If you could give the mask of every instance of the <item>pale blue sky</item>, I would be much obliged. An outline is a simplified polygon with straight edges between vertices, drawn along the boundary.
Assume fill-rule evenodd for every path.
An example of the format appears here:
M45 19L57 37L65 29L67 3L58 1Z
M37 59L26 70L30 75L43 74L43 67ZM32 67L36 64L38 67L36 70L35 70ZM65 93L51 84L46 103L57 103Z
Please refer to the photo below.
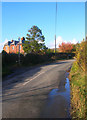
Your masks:
M42 32L45 37L45 42L47 46L51 48L54 47L54 43L55 27L55 9L56 3L54 2L3 2L2 5L2 42L13 39L17 40L18 37L22 37L22 36L26 37L27 32L28 34L28 29L29 29L34 25L38 26L42 31ZM57 34L56 32L57 38L57 46L62 41L74 42L79 41L79 42L84 38L85 34L85 3L83 2L58 2L57 5L58 5L57 14Z

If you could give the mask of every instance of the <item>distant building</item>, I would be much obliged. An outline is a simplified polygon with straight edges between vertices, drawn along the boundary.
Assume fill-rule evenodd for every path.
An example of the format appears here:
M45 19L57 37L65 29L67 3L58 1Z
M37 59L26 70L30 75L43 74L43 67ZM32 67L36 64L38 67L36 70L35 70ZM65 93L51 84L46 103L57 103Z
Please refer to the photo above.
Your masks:
M3 48L3 50L7 52L8 53L18 53L19 51L19 44L20 46L20 53L24 54L23 45L23 44L25 40L25 38L23 36L20 41L21 42L13 40L9 41L6 43L5 44Z

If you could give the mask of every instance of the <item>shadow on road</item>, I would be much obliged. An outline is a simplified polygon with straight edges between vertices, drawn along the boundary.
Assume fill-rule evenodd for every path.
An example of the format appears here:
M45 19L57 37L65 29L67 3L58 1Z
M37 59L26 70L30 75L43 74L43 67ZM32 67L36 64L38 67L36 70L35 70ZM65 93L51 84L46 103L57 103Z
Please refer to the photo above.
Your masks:
M66 107L64 105L66 105L66 101L63 95L64 94L65 96L65 91L64 90L62 91L55 92L56 89L59 89L60 86L65 88L65 81L66 76L64 76L67 68L65 68L72 64L71 63L71 62L67 60L68 61L64 61L53 63L42 65L36 66L38 67L33 67L33 68L27 71L22 74L16 76L10 79L9 78L9 82L5 81L5 83L3 87L3 98L2 96L3 104L3 116L7 116L10 117L15 118L15 116L28 118L29 117L39 117L41 113L42 115L43 109L45 112L43 115L43 118L45 113L46 113L47 117L52 114L55 113L54 116L56 115L58 116L56 110L59 110L61 109L59 108L64 108L60 110L62 114L62 110L65 110ZM35 79L30 83L23 86L23 82L24 83L28 81L35 77ZM52 91L51 93L53 93L53 90L52 92L53 89L56 94L56 96L49 96L50 91ZM46 107L49 102L52 103L52 106L48 107ZM34 76L37 76L37 74L40 74L41 76L37 78ZM44 66L48 65L48 67L41 68ZM60 64L60 66L55 65L57 64ZM64 64L64 66L61 66L61 64ZM54 102L53 102L49 100L54 100ZM61 107L60 104L64 106ZM64 115L66 115L66 110L65 113ZM42 73L41 75L40 73L41 71ZM44 72L47 74L43 74ZM70 64L65 64L68 63ZM62 92L62 97L61 95ZM49 98L51 97L52 99ZM9 106L10 104L10 108ZM54 108L56 107L56 109ZM50 65L52 66L49 66ZM54 74L55 73L57 74ZM17 86L18 85L20 86ZM54 110L55 109L55 112ZM49 111L50 110L52 111Z
M18 98L20 99L21 97L19 96L23 96L22 99L24 98L25 99L29 99L31 97L37 97L35 96L40 97L43 95L43 96L48 94L49 92L47 92L48 88L50 92L51 91L54 87L56 84L55 82L54 84L48 85L44 87L37 87L39 88L32 87L32 88L28 90L24 90L19 92L14 93L5 95L6 98L3 99L3 102L8 100L9 101L14 100ZM46 92L44 95L43 92L46 91Z
M15 85L20 84L21 84L27 79L30 77L32 77L40 71L42 66L44 66L48 65L49 66L50 65L63 64L70 62L67 60L68 61L63 61L59 62L46 64L42 65L35 66L30 69L27 69L27 71L25 70L22 71L21 69L22 73L20 72L18 73L21 73L14 76L14 74L12 78L12 75L10 79L8 79L10 77L7 77L7 79L8 80L3 81L2 84L2 89L3 87L2 93L6 93L4 92L10 89L13 89ZM63 78L62 80L59 81L61 81L60 85L57 86L61 86ZM64 73L64 71L59 71L62 72ZM25 71L27 72L22 72ZM28 75L26 74L29 73ZM15 72L17 72L16 70ZM19 71L20 71L20 70L19 69Z
M26 67L28 68L19 68L19 69L14 71L14 73L13 73L10 75L9 75L6 77L2 79L2 86L3 88L6 83L8 86L8 83L17 83L21 82L21 78L23 78L25 77L25 79L28 77L25 76L20 77L22 76L21 75L27 72L32 71L34 70L34 73L33 71L31 75L30 73L30 77L37 73L39 71L40 71L42 66L51 65L61 64L68 63L67 61L62 62L64 61L61 62L49 63L41 65L30 67L32 68L28 67L30 68ZM15 80L14 78L17 77L19 78ZM36 72L35 70L36 68L37 70ZM23 81L22 80L22 82L23 82ZM13 86L12 85L12 87L13 87Z
M14 86L20 83L23 83L24 81L25 80L29 77L31 77L38 73L41 69L42 68L38 67L36 69L36 66L33 70L33 68L25 72L18 75L16 75L12 77L11 78L4 81L2 81L2 93L6 91L7 89L11 89L15 87ZM29 75L28 73L29 71Z

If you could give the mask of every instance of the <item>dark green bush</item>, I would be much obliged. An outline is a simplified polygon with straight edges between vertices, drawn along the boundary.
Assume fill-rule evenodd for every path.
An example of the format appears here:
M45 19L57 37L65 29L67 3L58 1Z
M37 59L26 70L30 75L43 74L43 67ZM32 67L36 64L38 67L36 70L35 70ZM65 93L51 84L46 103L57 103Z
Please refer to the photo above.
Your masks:
M31 53L29 54L25 54L27 55L20 54L20 59L21 66L29 66L38 64L46 62L53 61L55 60L55 53L51 53L41 54L37 54ZM14 53L10 54L7 54L4 50L2 53L2 69L3 75L7 75L7 74L6 70L7 71L10 73L13 71L11 70L15 68L15 70L17 66L18 68L19 63L18 65L19 61L18 62L19 58L19 55L17 54L12 54ZM71 56L71 58L75 55L71 53L56 53L56 60L65 59L70 58ZM70 55L70 57L67 56Z
M18 64L19 57L18 54L10 53L12 54L7 54L6 52L2 52L2 67L8 66L16 64ZM20 61L22 62L24 57L21 53L20 56Z
M55 53L51 53L41 54L43 55L31 53L24 56L23 54L20 54L20 59L21 65L34 65L39 63L48 62L46 61L51 61L55 60ZM3 66L8 66L16 64L18 64L19 57L18 54L12 54L14 53L10 54L5 53L7 52L2 52L2 66L5 67ZM57 60L62 59L72 58L74 55L74 53L56 53L56 59L59 59Z

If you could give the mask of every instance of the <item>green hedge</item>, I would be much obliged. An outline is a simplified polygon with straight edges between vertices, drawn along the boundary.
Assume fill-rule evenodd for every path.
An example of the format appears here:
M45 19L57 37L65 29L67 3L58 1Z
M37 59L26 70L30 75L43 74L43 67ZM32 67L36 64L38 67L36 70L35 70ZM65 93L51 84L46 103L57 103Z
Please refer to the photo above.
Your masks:
M55 60L55 53L51 53L41 54L43 55L39 54L33 54L31 53L24 56L23 54L20 54L20 57L21 65L28 65L33 64L31 65L35 64L33 65L40 63L46 62L47 61L51 61ZM3 67L6 66L17 64L18 64L18 58L19 60L18 55L19 54L8 54L5 52L3 52L2 55L2 65ZM56 59L61 60L59 59L64 59L73 58L74 57L74 53L56 53Z
M35 54L29 53L31 54L25 54L27 55L20 54L20 60L21 66L29 66L38 64L47 62L54 61L55 59L55 53L51 53L41 54ZM18 54L12 54L14 53L10 54L7 54L4 50L2 53L2 75L4 76L12 73L13 71L13 69L15 69L19 66L18 62L19 56ZM60 60L66 59L73 58L75 54L73 53L56 53L56 60Z
M81 118L85 120L87 119L87 88L86 90L87 86L87 82L86 84L87 76L87 41L83 40L76 49L76 60L72 67L70 74L71 82L70 81L71 87L71 107L72 105L71 114L73 118L81 119L79 118Z

